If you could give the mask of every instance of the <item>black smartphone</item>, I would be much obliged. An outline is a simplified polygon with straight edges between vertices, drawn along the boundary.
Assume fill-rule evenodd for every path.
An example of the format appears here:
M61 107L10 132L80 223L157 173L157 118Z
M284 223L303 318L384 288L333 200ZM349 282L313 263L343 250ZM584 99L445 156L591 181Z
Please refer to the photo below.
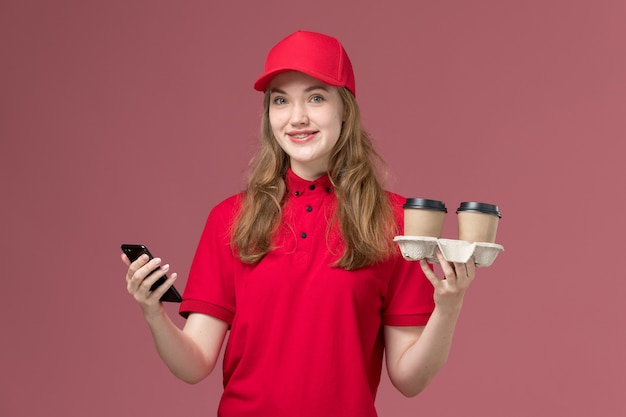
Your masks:
M128 257L131 262L133 262L143 254L147 254L150 260L154 258L146 246L135 244L122 244L121 248L124 254ZM160 299L160 301L173 302L179 303L183 301L181 296L174 286L171 286L163 295ZM152 291L164 283L168 276L164 275L153 284L150 290Z

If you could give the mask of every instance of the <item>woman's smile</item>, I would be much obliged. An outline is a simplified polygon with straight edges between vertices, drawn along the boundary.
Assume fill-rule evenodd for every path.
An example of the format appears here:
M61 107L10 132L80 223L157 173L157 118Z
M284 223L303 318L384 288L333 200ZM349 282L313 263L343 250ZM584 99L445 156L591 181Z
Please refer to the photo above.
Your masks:
M307 141L313 139L315 135L318 132L314 131L295 131L293 132L288 132L287 134L294 142L298 143L302 143Z

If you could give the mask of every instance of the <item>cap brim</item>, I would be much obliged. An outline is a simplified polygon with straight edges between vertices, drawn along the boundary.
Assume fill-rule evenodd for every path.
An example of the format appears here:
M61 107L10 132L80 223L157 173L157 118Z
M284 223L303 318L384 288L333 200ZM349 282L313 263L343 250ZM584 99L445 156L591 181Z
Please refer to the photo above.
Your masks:
M278 69L280 70L275 70L268 73L264 74L254 83L254 87L256 91L264 92L268 87L272 79L276 76L280 74L286 72L294 70L292 69Z
M337 81L316 73L312 71L304 69L289 67L291 68L286 68L276 69L272 71L262 75L254 84L255 90L262 92L266 90L273 79L275 77L278 75L286 72L295 71L303 73L323 82L329 85L337 87L344 87L344 85Z

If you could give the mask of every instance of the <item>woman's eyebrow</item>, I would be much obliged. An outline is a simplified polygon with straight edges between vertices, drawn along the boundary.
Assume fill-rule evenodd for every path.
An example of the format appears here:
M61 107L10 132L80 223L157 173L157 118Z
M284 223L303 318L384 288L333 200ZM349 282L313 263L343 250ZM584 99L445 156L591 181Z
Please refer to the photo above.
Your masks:
M309 87L308 87L303 91L307 93L316 90L322 90L327 92L328 90L325 86L321 85L314 85ZM278 88L272 88L269 93L287 94L286 92Z
M316 86L312 86L305 89L305 92L310 92L319 89L324 91L328 91L329 90L325 87L321 85L314 85Z

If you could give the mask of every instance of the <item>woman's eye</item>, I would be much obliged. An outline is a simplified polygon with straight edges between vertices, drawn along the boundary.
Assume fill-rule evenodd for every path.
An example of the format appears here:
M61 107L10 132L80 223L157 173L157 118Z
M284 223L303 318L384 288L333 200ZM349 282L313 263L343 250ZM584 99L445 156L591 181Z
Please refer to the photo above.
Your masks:
M315 96L311 98L311 102L315 103L319 103L323 101L324 100L323 97L319 96Z
M277 97L272 101L276 104L285 104L286 102L286 100L282 97Z

